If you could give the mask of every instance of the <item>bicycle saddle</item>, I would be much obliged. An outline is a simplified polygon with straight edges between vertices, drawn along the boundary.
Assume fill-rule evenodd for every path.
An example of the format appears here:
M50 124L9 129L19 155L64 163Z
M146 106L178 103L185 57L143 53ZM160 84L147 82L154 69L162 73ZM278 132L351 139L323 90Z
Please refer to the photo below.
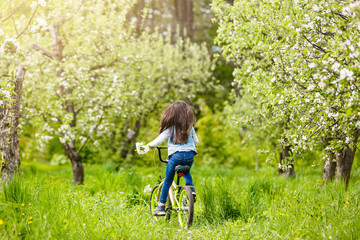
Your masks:
M179 173L179 172L182 173L186 174L190 171L190 167L186 165L185 166L179 165L175 167L175 171Z

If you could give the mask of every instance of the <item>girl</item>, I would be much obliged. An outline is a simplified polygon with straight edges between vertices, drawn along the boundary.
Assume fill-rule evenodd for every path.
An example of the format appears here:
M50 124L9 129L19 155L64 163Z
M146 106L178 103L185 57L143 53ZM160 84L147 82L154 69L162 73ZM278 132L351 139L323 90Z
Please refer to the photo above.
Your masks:
M167 139L168 139L168 154L169 160L166 169L165 178L160 197L160 200L157 207L154 211L154 215L159 216L165 215L165 205L167 198L169 189L173 181L175 173L175 167L178 165L188 165L191 169L194 159L194 155L197 154L195 145L199 142L193 127L195 123L195 118L192 107L183 101L176 101L167 108L162 115L161 120L161 125L158 137L147 145L153 147L157 146ZM191 187L194 196L195 198L195 190L190 172L184 175L184 178L187 185Z

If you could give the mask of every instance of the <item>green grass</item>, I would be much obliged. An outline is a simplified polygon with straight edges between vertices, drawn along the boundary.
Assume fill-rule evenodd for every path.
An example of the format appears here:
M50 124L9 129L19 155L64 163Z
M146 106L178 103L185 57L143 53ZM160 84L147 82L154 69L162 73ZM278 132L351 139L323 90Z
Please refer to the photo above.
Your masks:
M35 164L24 164L22 168L23 173L21 178L2 188L0 194L0 239L357 239L360 234L360 217L359 210L360 192L358 170L354 171L348 191L340 184L324 184L321 180L321 169L308 168L297 172L296 178L288 179L276 175L276 169L264 168L256 172L244 168L226 169L194 166L192 172L198 196L195 206L195 217L193 226L189 229L181 229L174 215L168 223L150 215L148 204L150 192L143 192L147 184L155 185L159 174L163 175L164 168L133 168L115 172L105 165L86 165L85 186L73 186L70 166L59 167Z

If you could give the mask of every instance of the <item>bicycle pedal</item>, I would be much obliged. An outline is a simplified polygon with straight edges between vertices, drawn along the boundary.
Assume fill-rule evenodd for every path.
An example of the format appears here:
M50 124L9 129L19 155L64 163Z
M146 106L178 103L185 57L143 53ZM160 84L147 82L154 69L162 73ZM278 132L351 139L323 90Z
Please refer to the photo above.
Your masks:
M194 192L193 195L194 203L196 203L196 194Z

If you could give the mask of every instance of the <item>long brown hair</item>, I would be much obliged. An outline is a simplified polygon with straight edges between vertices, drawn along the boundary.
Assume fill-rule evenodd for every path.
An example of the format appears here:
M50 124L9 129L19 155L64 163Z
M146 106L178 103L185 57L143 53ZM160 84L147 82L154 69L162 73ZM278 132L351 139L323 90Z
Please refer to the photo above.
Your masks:
M193 108L184 101L176 101L169 106L163 113L161 119L161 125L159 133L161 133L167 129L169 129L171 134L171 141L175 144L185 144L188 140L191 128L194 126L196 120L193 112Z

